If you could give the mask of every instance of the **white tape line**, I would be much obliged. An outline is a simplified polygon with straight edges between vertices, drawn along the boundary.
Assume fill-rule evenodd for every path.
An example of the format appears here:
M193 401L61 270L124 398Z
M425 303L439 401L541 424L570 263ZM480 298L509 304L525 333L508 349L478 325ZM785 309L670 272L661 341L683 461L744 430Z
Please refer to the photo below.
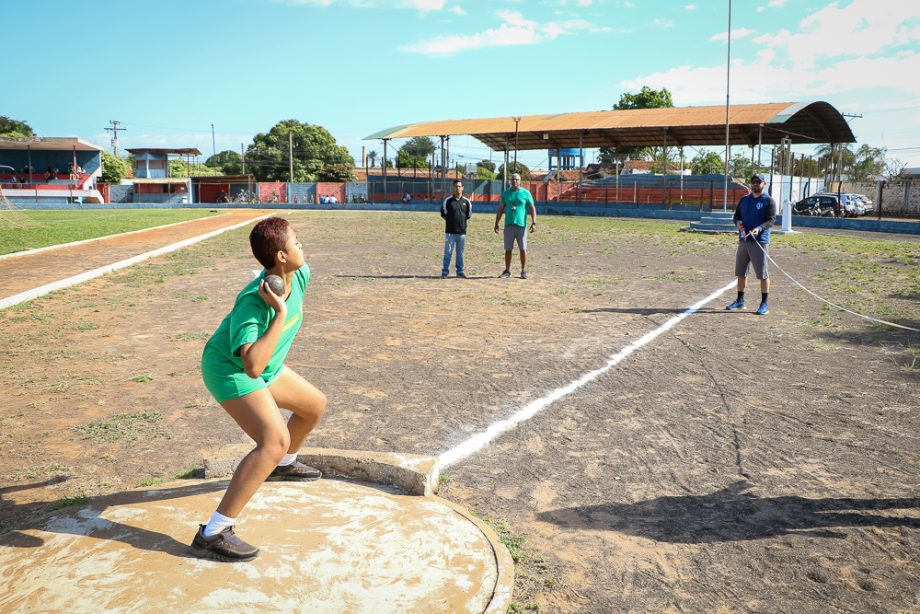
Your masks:
M0 260L8 258L30 255L51 250L79 245L96 241L126 236L130 235L179 225L211 218L197 218L194 219L131 231L76 241L20 251L0 255Z
M222 228L141 254L89 271L35 288L15 295L0 299L0 309L4 309L25 301L31 300L57 290L78 284L103 275L132 265L147 259L172 252L223 233L258 221L274 214L271 213Z
M556 389L543 397L532 402L508 418L493 424L486 429L451 449L439 455L438 459L440 468L447 467L479 451L498 436L531 418L554 402L573 392L585 384L595 379L609 370L635 351L641 348L663 333L677 325L680 321L696 312L702 307L736 286L737 280L733 281L696 303L680 314L671 318L659 327L647 333L612 356L605 366L587 373L565 386Z

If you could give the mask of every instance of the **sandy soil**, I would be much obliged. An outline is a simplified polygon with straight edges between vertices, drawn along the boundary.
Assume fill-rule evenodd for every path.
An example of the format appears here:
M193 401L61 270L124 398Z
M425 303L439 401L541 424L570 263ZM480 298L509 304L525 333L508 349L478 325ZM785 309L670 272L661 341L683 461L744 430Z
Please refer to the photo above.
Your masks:
M905 611L920 608L920 435L918 334L884 329L826 309L775 273L769 317L721 310L734 296L726 294L613 369L447 471L442 494L524 538L515 602L553 612L662 611ZM607 357L731 280L734 239L677 234L677 223L646 229L638 222L544 217L531 241L531 280L499 279L501 249L487 216L477 216L467 244L468 280L439 279L442 223L435 215L313 212L292 215L313 272L302 331L287 363L327 393L331 406L309 445L437 455L544 394L606 364ZM199 380L198 361L203 345L257 265L248 252L243 229L0 313L0 532L26 525L63 498L116 492L195 469L205 449L247 439L211 399ZM906 243L897 257L867 249L864 261L878 266L856 280L851 257L776 240L772 253L786 270L820 293L920 328L920 295L903 290L920 259L917 243Z

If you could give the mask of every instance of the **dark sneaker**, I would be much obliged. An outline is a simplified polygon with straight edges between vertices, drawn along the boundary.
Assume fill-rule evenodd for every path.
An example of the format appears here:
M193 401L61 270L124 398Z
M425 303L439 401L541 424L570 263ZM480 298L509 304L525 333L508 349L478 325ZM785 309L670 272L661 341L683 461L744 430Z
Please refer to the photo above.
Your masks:
M271 473L267 479L269 481L309 481L316 480L322 477L322 473L317 469L304 464L298 461L296 461L290 465L276 467Z
M441 275L441 279L446 279L448 276L448 274L446 273L442 273Z
M739 299L726 306L725 309L730 310L734 310L741 309L745 307L745 301Z
M211 537L204 537L203 532L206 525L201 525L191 545L191 553L196 556L224 562L244 562L253 560L259 555L259 549L245 542L235 535L232 526Z
M527 279L528 277L528 275L526 271L522 270L520 276L521 279Z
M456 275L457 278L466 278L466 276L464 272L458 272Z
M763 302L755 312L758 315L765 315L769 313L768 303L764 302Z
M511 274L509 270L504 270L500 275L499 277L502 278L510 278Z

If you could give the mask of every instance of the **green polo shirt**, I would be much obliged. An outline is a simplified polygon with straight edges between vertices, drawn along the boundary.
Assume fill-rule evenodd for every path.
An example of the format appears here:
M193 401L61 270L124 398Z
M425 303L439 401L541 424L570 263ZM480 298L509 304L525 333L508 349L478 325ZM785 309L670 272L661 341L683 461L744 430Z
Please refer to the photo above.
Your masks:
M275 311L265 303L258 293L258 287L265 275L264 271L247 285L238 295L231 311L224 319L206 345L202 358L202 372L205 384L219 402L240 397L266 386L280 373L289 350L302 323L303 302L310 275L309 267L305 264L292 277L291 292L286 300L287 316L279 341L265 369L258 378L251 378L245 373L240 353L243 345L253 343L264 335L275 315Z
M526 223L528 206L533 206L534 202L533 198L529 191L523 188L509 188L502 193L501 200L505 207L505 224L525 227Z

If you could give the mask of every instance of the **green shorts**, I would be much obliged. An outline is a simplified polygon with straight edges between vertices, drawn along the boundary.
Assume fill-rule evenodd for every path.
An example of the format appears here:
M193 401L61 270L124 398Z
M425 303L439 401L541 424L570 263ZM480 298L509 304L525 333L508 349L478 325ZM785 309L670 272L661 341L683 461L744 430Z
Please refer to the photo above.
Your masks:
M281 372L283 367L272 374L268 374L255 378L251 378L237 365L232 362L222 353L211 345L207 344L203 352L201 362L202 375L205 385L218 402L222 402L232 399L239 398L255 391L268 387Z

